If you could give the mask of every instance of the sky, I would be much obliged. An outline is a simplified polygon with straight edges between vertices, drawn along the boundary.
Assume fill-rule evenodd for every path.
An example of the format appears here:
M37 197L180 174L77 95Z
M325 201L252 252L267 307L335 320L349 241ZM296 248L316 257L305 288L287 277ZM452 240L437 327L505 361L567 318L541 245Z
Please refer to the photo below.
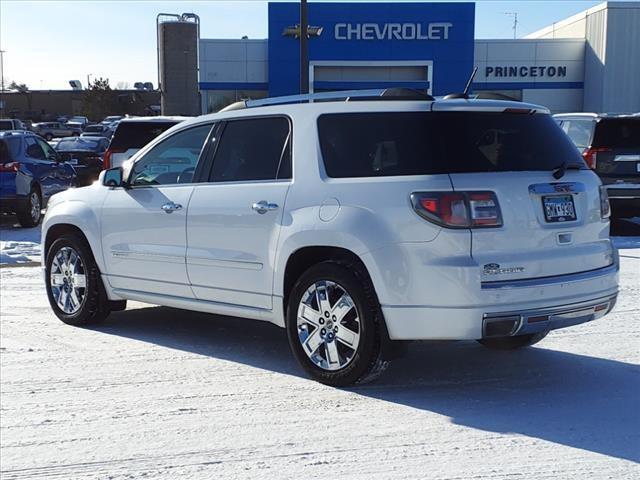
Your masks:
M267 2L262 0L155 1L147 0L132 0L56 1L0 0L0 50L4 50L3 59L5 86L11 81L27 84L31 90L48 89L69 89L68 81L74 79L86 84L87 76L108 78L112 87L132 86L137 81L157 83L157 60L155 23L157 14L191 12L199 14L201 23L201 38L267 38ZM513 18L503 12L518 12L518 33L520 37L602 2L583 0L503 1L486 0L476 2L475 38L513 38Z

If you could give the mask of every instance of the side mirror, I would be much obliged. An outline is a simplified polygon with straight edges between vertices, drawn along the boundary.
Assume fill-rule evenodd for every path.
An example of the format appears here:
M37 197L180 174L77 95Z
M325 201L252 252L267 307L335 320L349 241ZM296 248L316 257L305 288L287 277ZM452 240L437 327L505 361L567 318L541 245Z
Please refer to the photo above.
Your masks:
M103 171L102 184L108 187L123 187L123 171L122 167L116 167Z

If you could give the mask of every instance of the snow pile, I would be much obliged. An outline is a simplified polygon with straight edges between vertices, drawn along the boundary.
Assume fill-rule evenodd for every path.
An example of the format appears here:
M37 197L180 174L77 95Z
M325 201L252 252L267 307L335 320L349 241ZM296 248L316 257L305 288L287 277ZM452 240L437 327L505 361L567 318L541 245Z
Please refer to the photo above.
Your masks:
M30 242L0 241L0 265L19 264L21 263L40 262L40 244L38 243Z
M33 228L20 228L19 226L3 221L0 227L0 266L31 263L40 261L40 237L41 233L40 226Z

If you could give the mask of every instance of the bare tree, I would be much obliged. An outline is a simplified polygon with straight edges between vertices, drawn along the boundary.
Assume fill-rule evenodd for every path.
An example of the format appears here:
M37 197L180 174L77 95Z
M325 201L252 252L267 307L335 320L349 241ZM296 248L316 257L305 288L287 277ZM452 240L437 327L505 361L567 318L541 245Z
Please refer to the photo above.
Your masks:
M21 84L16 83L18 82L12 81L9 85L9 90L15 90L20 93L25 93L29 91L29 89L27 85L23 83Z

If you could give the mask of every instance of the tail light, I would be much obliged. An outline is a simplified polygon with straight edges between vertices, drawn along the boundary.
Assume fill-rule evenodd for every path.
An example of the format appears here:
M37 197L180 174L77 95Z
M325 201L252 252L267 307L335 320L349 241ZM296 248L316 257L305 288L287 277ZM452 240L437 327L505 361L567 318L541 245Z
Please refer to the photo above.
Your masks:
M605 219L610 217L611 211L610 204L607 191L606 186L602 185L599 188L600 194L600 198L601 218Z
M499 204L495 193L485 191L477 192L428 192L412 193L411 200L414 210L422 217L433 223L450 228L473 228L496 227L502 226L502 219Z
M11 172L15 173L19 171L20 167L20 163L18 162L7 162L9 163L0 164L0 172Z
M583 153L583 157L588 166L595 171L597 164L597 154L603 152L611 151L611 148L599 147L594 148L590 147Z

